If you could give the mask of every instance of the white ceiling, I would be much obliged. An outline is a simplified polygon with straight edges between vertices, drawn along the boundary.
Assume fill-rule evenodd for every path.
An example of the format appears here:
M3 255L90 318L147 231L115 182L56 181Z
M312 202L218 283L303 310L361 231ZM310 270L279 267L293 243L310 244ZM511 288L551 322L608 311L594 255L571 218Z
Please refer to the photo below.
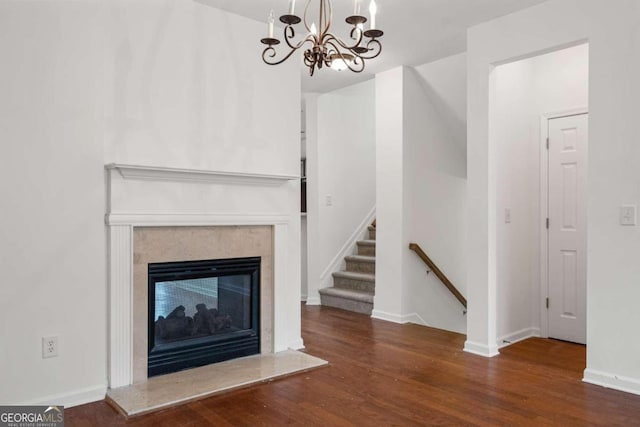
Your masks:
M378 6L377 27L386 32L381 39L383 50L379 57L366 63L365 72L358 74L349 71L337 72L325 68L317 71L313 77L308 77L308 68L301 66L303 92L324 92L342 87L371 78L377 73L400 65L416 66L458 53L466 51L466 29L474 25L541 3L546 0L375 0ZM289 0L195 0L201 3L209 5L256 20L265 22L270 10L274 10L277 17L287 12ZM348 25L344 22L344 18L353 13L353 0L333 0L334 13L332 32L346 37ZM301 15L308 0L296 0L296 14ZM369 0L362 0L363 14L367 17ZM288 61L302 61L301 54L295 53ZM276 38L281 30L276 29Z

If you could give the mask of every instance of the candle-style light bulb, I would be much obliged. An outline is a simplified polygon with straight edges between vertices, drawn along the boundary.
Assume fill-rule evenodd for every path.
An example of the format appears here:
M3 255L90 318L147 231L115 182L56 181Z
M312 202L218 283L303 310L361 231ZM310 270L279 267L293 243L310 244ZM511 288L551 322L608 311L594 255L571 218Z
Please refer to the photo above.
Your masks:
M369 8L371 24L370 28L375 30L376 26L376 20L377 6L375 2L375 0L371 0L371 2Z
M354 10L353 15L355 16L359 16L360 14L361 0L354 0Z
M311 34L316 35L317 35L317 29L315 25L315 23L312 23L310 30Z
M289 15L294 15L295 7L295 0L290 0L289 7Z
M274 32L274 25L275 17L274 12L272 9L271 11L268 18L268 36L269 38L273 38Z

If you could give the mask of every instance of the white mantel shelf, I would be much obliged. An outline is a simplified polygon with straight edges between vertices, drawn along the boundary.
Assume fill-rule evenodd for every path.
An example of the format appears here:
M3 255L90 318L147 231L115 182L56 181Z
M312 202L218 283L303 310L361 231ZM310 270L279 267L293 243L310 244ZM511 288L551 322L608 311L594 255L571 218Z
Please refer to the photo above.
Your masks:
M114 163L105 165L105 169L110 171L115 170L125 179L136 180L170 181L183 182L221 183L228 184L253 185L276 186L282 185L287 182L300 179L300 177L295 175L259 174L206 170L188 169L136 165L117 164Z

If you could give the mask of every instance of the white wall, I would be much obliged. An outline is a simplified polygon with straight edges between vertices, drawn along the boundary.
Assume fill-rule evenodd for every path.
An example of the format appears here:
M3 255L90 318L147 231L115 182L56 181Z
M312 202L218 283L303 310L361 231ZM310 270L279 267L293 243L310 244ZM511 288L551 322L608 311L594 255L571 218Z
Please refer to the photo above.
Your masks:
M635 259L640 249L639 228L618 225L618 207L625 204L637 204L640 200L639 172L640 150L637 143L640 89L640 57L637 52L640 41L640 3L634 0L619 0L604 2L597 0L552 0L531 8L472 28L468 34L468 134L469 224L468 255L469 323L466 350L486 355L496 354L496 248L495 227L497 216L495 151L497 143L490 125L489 101L494 78L491 66L589 40L589 135L587 299L587 358L586 381L640 393L640 347L636 327L640 320L637 302L640 298L640 265Z
M0 50L3 54L3 64L0 68L0 129L3 165L0 169L0 193L2 197L2 222L0 226L0 269L3 275L3 284L0 288L0 309L2 316L0 355L0 401L4 404L48 401L69 404L103 397L106 381L106 298L104 212L104 180L102 134L102 51L103 37L100 8L97 2L59 1L5 1L0 3ZM51 335L59 336L59 357L42 359L41 338Z
M404 178L403 174L404 160L404 82L408 70L404 67L399 67L377 74L375 79L376 91L376 216L376 287L372 317L395 322L405 322L403 309L406 296L404 288L404 269L408 253L406 244L404 211L406 198L403 189Z
M466 67L467 53L461 53L415 67L415 71L422 79L421 83L423 95L428 98L439 116L438 125L446 130L447 139L454 142L461 153L466 154L466 143L467 139L466 128L467 102L466 79L467 72Z
M1 288L0 304L3 312L0 401L4 403L38 402L71 405L103 398L107 383L107 315L104 163L111 162L258 173L299 174L299 124L300 79L297 65L292 62L274 68L263 65L255 45L264 31L264 24L227 14L195 2L183 0L71 1L0 1L0 47L4 56L0 74L0 134L8 163L0 170L4 218L0 231L0 262L7 285ZM284 242L292 259L300 258L299 185L295 182L284 186L282 197L272 201L258 190L253 193L265 213L284 210L291 213L290 242ZM281 341L300 346L299 263L290 263L286 274L289 290L286 310L277 313L277 323L285 328ZM60 357L42 360L40 338L48 335L60 336ZM226 210L240 197L231 191L219 200Z
M407 202L404 213L406 241L404 251L408 251L408 243L414 242L418 244L462 293L466 295L466 264L465 259L466 219L466 137L465 133L466 79L466 54L460 54L418 67L406 76L404 94L404 191ZM446 288L434 274L426 274L427 266L413 253L409 253L404 274L409 297L405 302L404 314L417 314L419 320L426 325L462 333L466 332L466 318L463 313L464 308Z
M188 0L113 0L108 2L109 31L105 61L107 72L106 114L107 130L105 139L107 160L125 163L243 172L282 173L299 174L300 146L300 101L299 76L294 75L295 60L279 66L268 66L262 62L256 43L263 36L265 25Z
M317 96L315 152L311 149L309 118L307 122L307 162L311 167L308 171L308 185L314 185L314 191L308 194L308 198L315 197L315 203L308 206L309 214L316 214L317 234L309 234L310 244L317 246L315 256L309 255L308 262L317 264L309 271L320 272L319 276L309 278L309 304L317 300L317 289L333 285L331 273L342 269L344 255L354 250L354 233L368 222L375 207L376 176L375 167L376 158L375 137L375 83L371 80ZM331 197L331 206L327 202L327 197ZM312 213L314 207L318 211Z
M497 183L497 271L498 345L504 341L514 341L521 337L512 337L520 331L524 334L533 334L531 328L539 328L539 322L533 320L532 300L534 283L532 279L539 257L532 247L538 247L536 224L540 195L536 185L539 176L538 141L533 126L539 126L533 121L535 105L533 67L531 61L522 61L498 67L495 72L496 91L495 114L496 127L495 134L498 147L496 151L498 172ZM505 223L505 209L510 209L511 223Z
M426 275L427 266L408 248L410 243L417 242L464 295L466 291L465 255L466 171L464 121L466 57L463 53L413 69L400 68L379 74L376 78L377 89L378 165L378 235L377 244L375 317L398 322L413 322L463 333L467 328L462 306L434 274Z
M542 296L540 292L540 236L543 219L540 215L541 134L540 119L542 115L588 107L588 44L578 46L495 67L495 134L497 146L497 263L497 325L498 347L506 340L510 342L540 333L541 324L540 309ZM511 210L511 223L505 223L505 209Z

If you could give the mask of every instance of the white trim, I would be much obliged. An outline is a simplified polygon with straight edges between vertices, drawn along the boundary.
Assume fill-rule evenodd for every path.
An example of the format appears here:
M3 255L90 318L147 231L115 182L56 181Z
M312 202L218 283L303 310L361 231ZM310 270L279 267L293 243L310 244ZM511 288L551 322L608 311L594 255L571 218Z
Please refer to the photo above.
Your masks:
M332 286L330 282L332 279L332 273L339 271L342 267L345 256L352 254L358 240L363 240L363 236L365 236L369 227L375 218L376 212L376 207L374 206L365 217L352 234L345 242L339 251L335 255L328 265L321 274L320 279L320 289Z
M499 355L499 350L497 346L488 346L481 343L473 342L466 340L464 346L463 351L476 355L489 358Z
M374 309L372 312L371 317L380 320L396 323L402 324L406 322L403 321L403 316L399 314L390 313Z
M373 318L380 320L401 324L413 323L419 325L428 327L429 325L423 318L416 313L405 314L405 315L390 313L378 310L373 310L371 316Z
M275 224L273 227L273 293L272 314L273 318L272 345L273 352L278 352L286 350L288 346L286 342L290 339L282 333L286 329L285 325L289 319L286 317L286 310L280 308L280 303L288 304L287 300L282 298L286 293L286 286L289 282L289 270L287 267L289 261L287 258L290 228L288 224ZM295 339L302 339L299 336Z
M108 356L109 380L109 385L113 388L127 385L133 382L133 285L133 226L124 224L109 227L109 258L108 269L109 316L108 320L109 336Z
M320 297L311 297L307 296L306 299L306 305L312 306L313 305L321 305L321 301Z
M497 340L497 345L498 349L506 347L529 338L536 337L540 337L540 329L535 327L530 327L501 336Z
M169 181L184 182L198 182L232 184L278 186L283 184L288 181L297 180L301 178L296 175L272 174L255 174L234 172L207 170L189 169L136 165L118 164L113 163L104 166L106 170L116 170L124 179L137 180Z
M305 348L305 346L302 338L299 338L290 343L289 348L293 350L304 350Z
M107 384L101 384L71 392L47 396L38 398L31 402L24 403L30 405L51 405L53 404L63 406L67 408L94 402L103 400L106 396L107 388Z
M540 276L539 292L540 298L539 304L540 320L540 332L542 337L548 338L548 311L546 307L546 299L548 296L548 231L546 227L546 219L548 215L548 151L546 147L546 142L548 135L548 122L549 118L543 114L540 119L540 145L540 198L539 202L540 212L540 256L539 260Z
M105 223L110 226L117 225L148 226L201 226L216 225L220 226L229 225L265 225L288 224L291 219L289 215L282 213L262 213L258 214L248 213L200 213L178 212L139 212L137 213L110 213L105 216Z
M410 323L428 327L430 327L430 326L419 314L415 313L405 315L401 316L402 322L400 323Z
M548 175L548 155L549 151L546 147L546 142L549 135L549 120L554 119L584 114L588 114L588 107L576 107L576 108L555 112L545 113L540 116L540 133L539 137L540 143L540 199L539 203L540 207L540 288L540 300L539 304L540 310L540 327L539 336L549 338L548 317L548 311L546 307L546 299L549 293L548 270L548 231L546 227L546 219L548 216L548 192L549 188Z
M591 369L585 369L584 372L583 382L617 390L638 395L640 395L640 380L633 378L623 376Z

